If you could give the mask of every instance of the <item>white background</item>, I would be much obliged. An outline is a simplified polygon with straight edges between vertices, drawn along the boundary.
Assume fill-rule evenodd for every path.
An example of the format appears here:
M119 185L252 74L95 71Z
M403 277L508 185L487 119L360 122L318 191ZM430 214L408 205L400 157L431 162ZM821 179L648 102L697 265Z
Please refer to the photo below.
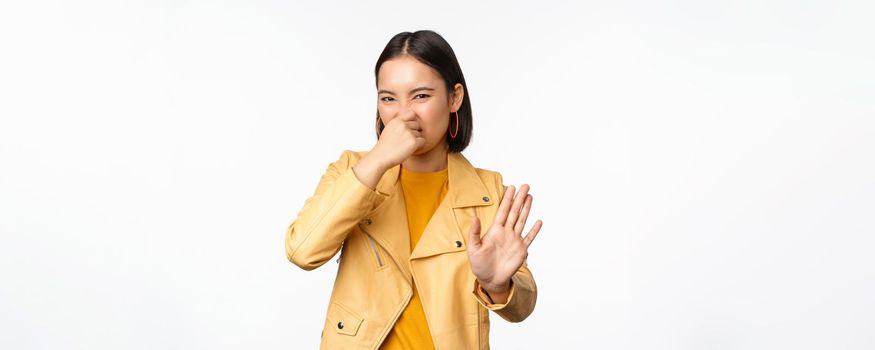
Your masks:
M465 154L475 166L500 171L508 184L531 183L535 217L545 220L544 228L530 250L529 263L540 289L536 311L522 323L510 324L493 315L492 341L495 349L875 349L875 44L875 5L866 1L615 1L524 4L505 2L290 2L289 1L3 1L0 10L0 349L316 349L336 268L334 261L308 273L285 260L283 233L330 163L345 149L367 150L375 143L373 120L377 103L372 67L386 42L397 32L433 28L454 47L467 79L475 117L474 140Z

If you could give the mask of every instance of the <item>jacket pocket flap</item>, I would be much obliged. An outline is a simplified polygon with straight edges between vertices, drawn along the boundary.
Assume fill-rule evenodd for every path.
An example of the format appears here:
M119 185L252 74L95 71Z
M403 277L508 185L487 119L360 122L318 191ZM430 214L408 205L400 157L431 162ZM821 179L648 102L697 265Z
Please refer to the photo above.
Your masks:
M354 336L357 332L363 320L360 316L350 310L338 302L332 302L331 307L327 316L331 326L332 326L337 333Z

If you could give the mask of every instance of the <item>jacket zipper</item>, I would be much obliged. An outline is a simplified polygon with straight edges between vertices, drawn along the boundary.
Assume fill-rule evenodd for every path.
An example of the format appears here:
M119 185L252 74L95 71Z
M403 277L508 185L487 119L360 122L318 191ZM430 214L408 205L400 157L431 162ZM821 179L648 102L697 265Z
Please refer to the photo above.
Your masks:
M367 235L369 241L375 256L377 260L378 266L381 267L383 266L382 260L379 253L376 243L373 238L369 235Z
M384 327L383 331L378 338L375 347L372 349L377 349L385 340L389 333L392 329L400 316L410 302L412 298L412 289L410 294L406 295L405 300L406 300L404 304L401 308L397 310L390 323L388 327Z
M428 321L429 317L429 314L426 308L423 305L423 312L425 316L427 321ZM412 277L415 281L415 274L414 274L412 265L410 266ZM413 288L418 288L419 285L415 283L414 282ZM431 331L431 329L429 326L429 330ZM419 294L422 295L422 293ZM405 307L406 309L406 304Z
M381 333L379 334L378 339L373 349L379 348L385 340L389 333L392 329L395 323L409 304L410 300L411 302L413 292L412 291L406 295L404 304L401 308L396 311L388 327L384 327ZM379 267L382 267L383 265L376 242L369 234L365 234L370 242L372 248L377 259Z

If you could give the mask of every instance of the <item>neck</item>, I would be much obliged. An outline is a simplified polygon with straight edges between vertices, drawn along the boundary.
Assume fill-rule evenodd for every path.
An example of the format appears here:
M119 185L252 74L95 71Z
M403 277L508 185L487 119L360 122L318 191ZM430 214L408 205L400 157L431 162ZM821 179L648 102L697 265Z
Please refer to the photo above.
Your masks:
M421 154L416 154L411 156L402 162L402 167L408 170L416 172L432 172L442 170L447 167L448 146L443 142L426 152Z

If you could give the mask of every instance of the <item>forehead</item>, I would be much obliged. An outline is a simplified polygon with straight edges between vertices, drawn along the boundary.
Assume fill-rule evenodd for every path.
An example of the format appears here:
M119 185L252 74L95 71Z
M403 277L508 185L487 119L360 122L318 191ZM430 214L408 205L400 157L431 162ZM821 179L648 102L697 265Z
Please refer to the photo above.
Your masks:
M423 63L408 55L404 55L385 61L380 68L377 79L377 84L379 88L398 89L423 85L434 85L443 81L439 73L431 67Z

